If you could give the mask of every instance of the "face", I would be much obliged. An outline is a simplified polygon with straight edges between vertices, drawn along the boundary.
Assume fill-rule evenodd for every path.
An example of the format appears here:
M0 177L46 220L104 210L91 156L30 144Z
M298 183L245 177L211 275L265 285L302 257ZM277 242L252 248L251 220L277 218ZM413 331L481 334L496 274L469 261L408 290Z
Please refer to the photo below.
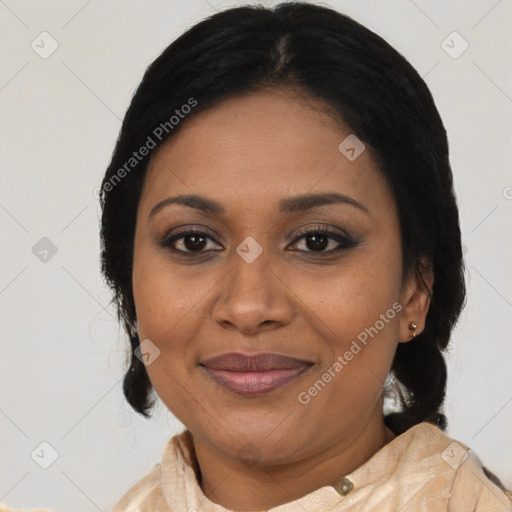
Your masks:
M138 208L134 251L133 288L140 340L151 340L147 371L155 390L167 407L197 438L228 457L240 458L249 444L262 462L290 462L327 449L340 439L348 439L371 421L382 421L382 391L398 342L408 340L407 324L411 320L421 326L426 312L417 308L415 281L403 281L399 223L393 196L380 175L368 149L355 158L353 151L342 153L338 147L351 131L328 117L320 107L288 90L268 90L228 101L194 116L151 160ZM290 380L259 393L243 393L220 383L202 364L207 360L233 351L247 355L273 353L308 362L300 371L287 369L254 385L252 391L287 374ZM196 201L195 206L169 201L154 207L167 198L193 194L216 204L215 212ZM320 201L292 201L296 196L329 194Z

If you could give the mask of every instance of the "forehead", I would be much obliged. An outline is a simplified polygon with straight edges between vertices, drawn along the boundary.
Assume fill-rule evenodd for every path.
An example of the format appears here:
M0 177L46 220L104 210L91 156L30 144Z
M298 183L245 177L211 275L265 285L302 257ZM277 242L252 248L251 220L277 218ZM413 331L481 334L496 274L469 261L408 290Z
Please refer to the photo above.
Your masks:
M262 201L269 207L284 197L309 192L337 192L350 195L362 203L368 202L385 207L393 200L369 150L365 149L354 159L349 159L344 151L343 141L348 140L354 147L354 137L349 128L328 113L328 106L291 90L266 90L227 100L184 121L181 130L165 143L151 160L145 182L140 207L147 208L171 194L199 194L228 205L245 205Z

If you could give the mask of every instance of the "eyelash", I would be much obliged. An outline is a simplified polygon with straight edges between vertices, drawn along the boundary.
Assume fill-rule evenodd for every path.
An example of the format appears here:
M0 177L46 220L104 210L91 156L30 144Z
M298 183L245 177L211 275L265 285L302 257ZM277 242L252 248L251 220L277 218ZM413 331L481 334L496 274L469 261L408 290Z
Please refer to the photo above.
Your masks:
M305 228L299 231L298 236L292 243L292 245L296 244L299 240L315 235L322 235L334 240L339 243L338 247L329 251L300 251L308 254L317 255L321 257L331 256L345 250L356 247L358 243L354 241L349 237L329 230L324 227L316 227L312 228ZM208 231L185 228L176 233L171 236L166 236L160 244L160 246L173 252L188 257L195 257L210 252L219 252L218 250L200 251L185 251L171 247L175 242L189 236L198 236L204 238L208 238L212 240L218 245L220 245L212 234Z

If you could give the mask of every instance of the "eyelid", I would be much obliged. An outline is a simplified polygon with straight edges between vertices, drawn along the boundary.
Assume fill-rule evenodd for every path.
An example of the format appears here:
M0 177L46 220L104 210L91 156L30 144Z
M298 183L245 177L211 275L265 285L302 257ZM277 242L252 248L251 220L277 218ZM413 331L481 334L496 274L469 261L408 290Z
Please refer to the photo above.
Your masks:
M217 234L205 227L200 225L188 225L181 227L175 228L168 230L162 238L165 240L172 238L180 234L187 233L192 231L197 232L203 232L217 242ZM299 237L312 231L322 231L331 233L331 230L338 230L342 232L338 235L349 239L353 238L346 232L340 228L339 228L325 224L315 224L313 225L307 225L300 228L295 234L294 242ZM288 236L290 238L295 233L292 231ZM170 233L174 233L171 238Z
M311 232L322 232L326 234L336 234L341 237L348 238L346 239L352 240L352 237L346 232L340 228L325 224L315 224L313 225L308 225L301 228L299 230L296 234L299 238L300 237Z
M211 238L216 241L218 235L211 230L203 226L199 225L187 225L180 227L171 229L167 231L163 238L164 241L190 232L199 233L203 233L207 235Z

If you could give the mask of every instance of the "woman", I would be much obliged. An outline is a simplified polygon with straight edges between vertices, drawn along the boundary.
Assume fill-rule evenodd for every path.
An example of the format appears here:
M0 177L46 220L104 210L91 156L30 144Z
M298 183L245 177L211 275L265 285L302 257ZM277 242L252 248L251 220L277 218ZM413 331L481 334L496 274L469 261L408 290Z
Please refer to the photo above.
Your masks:
M466 299L458 213L453 190L445 129L426 85L407 61L377 35L333 9L294 2L270 9L252 6L229 9L197 24L176 40L149 67L129 107L101 189L102 272L113 291L120 318L131 340L131 363L124 380L124 395L135 410L148 417L156 394L187 429L168 442L161 463L122 497L113 511L344 510L511 511L511 495L466 446L445 436L447 420L441 411L446 389L446 366L442 355ZM398 397L401 411L384 415L384 397Z

